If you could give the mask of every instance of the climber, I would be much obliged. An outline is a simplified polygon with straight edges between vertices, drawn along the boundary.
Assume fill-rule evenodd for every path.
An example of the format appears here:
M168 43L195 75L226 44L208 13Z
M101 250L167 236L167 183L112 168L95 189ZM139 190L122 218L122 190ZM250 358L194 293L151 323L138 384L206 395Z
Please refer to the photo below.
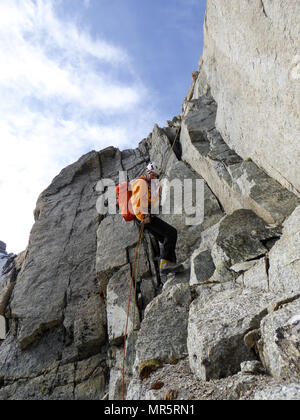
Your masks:
M159 175L157 167L154 162L150 162L147 166L146 170L143 176L132 181L131 184L132 194L130 199L137 226L141 226L141 223L144 223L144 229L150 232L162 245L160 255L160 274L166 274L173 272L181 271L182 264L176 264L176 255L175 251L177 239L177 231L175 228L159 218L155 214L151 214L151 210L155 209L159 201L161 191L161 187L159 184Z

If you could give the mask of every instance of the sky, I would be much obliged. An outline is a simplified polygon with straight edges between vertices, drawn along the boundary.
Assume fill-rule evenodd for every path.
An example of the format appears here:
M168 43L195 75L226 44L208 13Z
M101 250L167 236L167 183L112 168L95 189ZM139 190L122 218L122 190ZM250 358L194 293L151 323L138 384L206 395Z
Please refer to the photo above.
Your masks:
M166 121L181 113L181 107L192 81L191 74L197 70L203 47L203 28L206 0L0 0L0 239L6 243L8 252L19 253L26 248L33 223L33 212L38 196L64 167L72 163L91 150L99 150L112 145L121 149L133 148L152 131L154 124L166 127Z

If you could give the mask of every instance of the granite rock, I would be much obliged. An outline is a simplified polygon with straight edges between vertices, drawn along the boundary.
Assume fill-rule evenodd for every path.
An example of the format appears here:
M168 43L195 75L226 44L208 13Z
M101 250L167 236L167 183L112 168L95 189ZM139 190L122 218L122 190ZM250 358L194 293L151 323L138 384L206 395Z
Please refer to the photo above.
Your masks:
M201 96L200 98L190 101L185 109L180 138L182 147L182 159L190 165L197 173L203 177L211 189L218 198L227 214L241 208L250 209L267 222L279 224L291 213L300 202L298 198L268 175L247 156L242 159L224 140L220 133L216 128L216 118L219 107L211 97Z
M204 29L204 47L202 59L199 63L199 74L194 91L194 100L204 93L211 93L218 105L216 126L226 143L244 159L250 158L273 178L299 195L300 189L300 176L299 169L300 151L298 146L299 138L300 85L299 80L299 51L298 47L299 31L298 17L300 13L300 2L261 0L231 0L221 3L217 0L208 0Z

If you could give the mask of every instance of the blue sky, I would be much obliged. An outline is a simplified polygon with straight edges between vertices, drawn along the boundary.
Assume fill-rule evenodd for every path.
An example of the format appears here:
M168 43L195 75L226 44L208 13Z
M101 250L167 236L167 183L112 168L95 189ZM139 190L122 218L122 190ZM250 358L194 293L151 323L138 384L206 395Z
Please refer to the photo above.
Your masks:
M124 149L134 147L151 132L155 123L165 127L167 120L181 113L181 106L191 83L191 73L196 70L203 46L203 25L206 0L4 0L0 0L0 199L0 239L7 243L9 252L17 253L25 249L33 222L33 212L37 198L62 168L78 159L81 155L91 150L100 150L111 145Z

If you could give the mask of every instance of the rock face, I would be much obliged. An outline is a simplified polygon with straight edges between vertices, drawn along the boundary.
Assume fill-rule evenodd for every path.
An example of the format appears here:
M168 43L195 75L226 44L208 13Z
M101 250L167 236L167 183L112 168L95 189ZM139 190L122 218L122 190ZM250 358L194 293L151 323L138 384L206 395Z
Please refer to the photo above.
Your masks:
M240 364L245 361L251 360L255 358L255 354L250 349L245 346L243 339L246 333L250 330L259 327L260 320L266 312L267 305L274 300L274 295L261 295L254 291L239 289L222 291L211 297L205 304L201 298L194 300L190 308L188 338L188 350L191 369L199 378L206 381L212 379L217 379L235 374L240 370Z
M299 147L299 111L300 107L299 60L299 24L297 20L300 12L300 2L261 0L248 1L232 0L226 1L208 0L204 31L204 50L199 69L199 73L194 92L194 99L210 91L218 105L216 126L226 143L244 159L250 158L281 184L298 194L300 190Z
M136 345L136 356L135 363L139 369L142 363L146 361L155 359L161 362L170 362L181 357L187 350L186 341L187 343L187 330L189 307L191 300L191 292L188 284L181 283L173 285L165 285L161 294L152 300L152 302L147 306L141 328L138 334Z
M182 149L182 158L196 171L201 174L220 201L226 212L230 213L241 208L251 209L269 223L280 223L289 215L300 201L292 194L271 178L250 159L244 160L226 144L216 127L217 105L211 97L202 96L198 99L193 100L186 105L182 125L181 137Z
M269 274L270 280L270 289L271 289L279 293L289 293L294 294L299 291L300 265L300 261L299 257L300 253L300 207L298 207L292 215L287 220L284 224L283 236L270 252L270 270Z
M262 347L261 351L264 364L273 377L280 379L299 380L299 339L300 319L299 315L300 311L300 302L298 298L296 301L286 304L280 309L267 315L261 325Z
M134 149L121 151L114 147L88 153L62 171L39 197L34 214L35 218L27 249L19 255L7 254L5 244L0 241L0 400L81 400L121 399L124 394L126 399L299 399L300 275L300 201L295 192L299 192L299 174L295 136L297 120L296 88L283 69L294 49L295 28L292 24L297 15L298 5L290 1L281 14L282 2L231 0L227 2L208 1L205 29L205 48L199 72L193 72L193 82L183 106L183 112L162 128L155 125L152 132ZM161 217L178 230L177 257L183 264L183 271L163 277L159 271L160 244L146 231L140 236L136 224L124 222L118 212L114 212L116 183L140 176L151 159L158 164L162 177ZM272 74L261 83L272 63Z
M4 340L6 336L6 322L4 316L5 309L10 297L15 284L16 276L16 272L15 265L14 261L16 256L13 254L7 254L6 249L6 244L0 240L0 340Z

